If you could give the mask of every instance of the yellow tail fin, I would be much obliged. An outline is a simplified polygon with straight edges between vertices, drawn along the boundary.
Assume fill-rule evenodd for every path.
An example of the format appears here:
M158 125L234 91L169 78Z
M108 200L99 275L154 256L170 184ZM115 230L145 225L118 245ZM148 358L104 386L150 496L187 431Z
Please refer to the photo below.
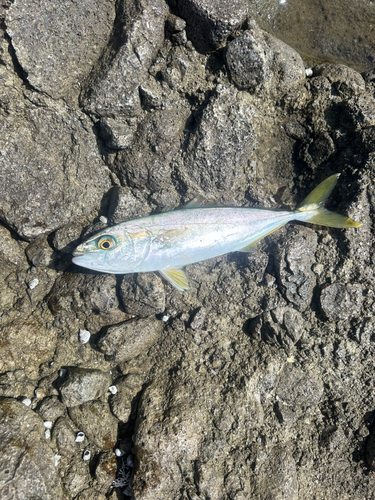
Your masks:
M322 207L323 204L331 193L335 186L340 175L341 174L334 174L321 183L304 199L302 203L297 206L297 212L316 211L310 218L304 220L314 224L331 227L342 228L350 228L362 226L362 223L357 222L352 219L342 215L328 211L328 210Z

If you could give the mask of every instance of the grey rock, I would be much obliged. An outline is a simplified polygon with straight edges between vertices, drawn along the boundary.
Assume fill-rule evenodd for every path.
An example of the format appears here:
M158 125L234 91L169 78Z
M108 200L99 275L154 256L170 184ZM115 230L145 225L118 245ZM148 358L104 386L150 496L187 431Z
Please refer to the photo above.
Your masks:
M333 321L344 320L358 316L360 314L363 301L363 288L361 284L357 283L348 284L344 283L334 283L323 288L320 294L320 307L324 318Z
M148 70L158 50L162 46L164 39L164 27L168 12L166 4L163 0L142 0L136 3L126 2L119 8L117 21L121 26L115 46L108 45L102 57L102 63L93 73L88 81L87 89L82 99L83 104L88 112L93 113L102 117L135 116L142 112L139 91L139 86L147 77Z
M251 104L246 93L236 93L232 88L220 86L217 90L217 94L210 100L204 111L195 131L190 136L184 161L185 172L184 181L196 191L202 191L207 195L213 193L217 190L231 193L231 202L235 192L245 191L247 182L245 173L247 164L255 145L255 139L252 122Z
M100 275L91 274L85 275L69 273L65 273L58 278L47 298L48 304L52 312L56 319L70 323L75 319L80 320L80 325L77 329L78 336L78 329L86 329L93 334L98 332L102 326L122 321L128 318L119 308L119 301L117 297L116 288L117 284L115 276L106 274Z
M245 22L248 12L248 6L246 0L221 0L217 1L211 0L170 0L170 3L178 15L186 21L188 38L192 40L198 51L203 52L212 51L224 46L229 35L238 27Z
M137 122L133 119L129 119L125 122L126 121L121 121L110 118L100 118L100 134L103 139L108 147L114 149L126 149L131 143L135 132L137 127Z
M0 161L0 193L2 200L0 218L22 237L29 240L56 229L65 224L99 209L104 194L110 187L109 174L97 151L95 137L91 131L91 124L82 113L70 110L62 104L41 98L35 107L25 100L23 113L16 115L12 114L4 116L3 129L0 141L1 156Z
M26 249L26 254L30 262L36 267L46 267L52 264L56 258L56 254L55 256L53 250L49 245L47 239L38 239L30 244Z
M22 266L22 264L26 265L27 261L26 260L25 253L22 247L17 240L13 238L9 230L2 226L0 226L0 255L7 261L12 264Z
M272 344L276 344L278 343L289 348L296 344L301 337L305 328L307 328L304 323L303 317L299 312L292 308L284 307L277 307L268 312L263 313L262 315L253 320L250 324L250 332L254 338L261 339Z
M81 491L77 497L77 500L90 500L94 498L97 500L106 500L106 496L96 489L94 488L88 488L82 491Z
M158 191L164 188L169 188L172 181L171 177L174 169L173 163L179 154L180 142L188 115L190 111L186 104L179 102L160 110L156 110L152 113L147 114L139 126L135 138L134 144L125 150L118 153L115 164L115 171L121 182L142 190Z
M117 325L108 328L105 334L98 340L98 348L108 356L113 357L114 361L118 363L130 360L143 352L147 351L157 340L163 328L163 323L155 318L146 318L133 320Z
M301 311L305 310L308 306L311 300L316 280L315 276L311 269L317 245L317 238L316 233L307 227L299 226L288 226L285 239L285 246L280 246L277 262L277 269L278 275L285 299L291 302Z
M228 44L225 55L225 60L232 79L238 88L252 90L262 86L272 77L271 66L273 54L263 37L260 29L252 31L248 30Z
M134 399L141 390L143 382L143 376L132 373L116 380L115 384L118 392L110 398L110 405L112 413L120 420L125 423L127 422L130 416Z
M99 370L80 368L71 368L68 372L68 377L66 381L64 381L60 388L60 393L65 406L70 407L78 405L85 402L105 397L108 392L108 388L111 384L111 377L110 375Z
M45 398L40 404L37 409L37 412L44 421L55 421L64 414L65 410L65 406L60 402L57 396L50 396L52 397Z
M126 221L149 215L150 209L144 199L136 197L128 187L124 187L116 186L112 191L109 206L108 218L111 224L117 224Z
M72 466L66 475L62 479L62 481L65 489L71 497L75 497L82 491L87 488L87 484L89 484L91 478L89 469L87 465L81 461L82 462L75 463L73 468Z
M62 0L52 9L49 2L44 0L15 0L8 11L6 19L7 32L10 37L19 63L27 75L27 80L34 88L55 98L77 99L81 89L80 85L82 81L88 74L109 40L113 22L115 18L115 3L111 1L90 0L76 1Z
M68 412L70 417L79 429L84 432L88 439L102 450L107 451L113 448L117 440L117 433L118 421L111 413L108 404L100 401L92 401L84 403L81 405L69 408Z
M2 499L7 500L18 498L32 498L59 499L63 500L65 496L55 470L53 452L44 438L44 429L43 422L38 415L21 403L11 398L0 398L0 431L2 438L2 452L0 458L0 493Z
M102 491L102 493L106 493L111 486L117 474L118 464L116 458L116 456L111 449L111 451L100 453L99 459L97 465L95 469L95 485L98 491Z
M67 459L71 461L73 457L81 456L80 444L76 443L75 440L78 429L76 428L70 418L66 416L67 417L60 417L57 421L53 427L52 432L52 441L58 450L58 454Z
M360 73L349 67L341 64L327 64L314 67L314 75L326 77L334 86L336 91L341 95L347 98L365 92L365 83L364 79Z
M128 275L123 278L120 288L120 295L124 310L129 314L144 317L161 313L165 310L166 296L164 286L161 278L153 273L136 274Z
M80 238L82 231L82 227L77 224L72 223L70 224L65 224L62 228L58 229L54 232L52 240L53 246L56 250L66 253L72 253L74 249L78 246Z
M294 500L298 500L299 496L296 466L289 446L279 444L273 447L269 453L265 464L261 458L256 465L255 470L260 476L260 480L258 486L258 494L260 498Z
M228 44L225 55L226 64L230 73L232 80L238 88L251 90L253 91L265 88L285 92L298 83L305 79L305 68L301 57L296 51L280 40L270 35L253 24L251 29L244 32L234 40Z

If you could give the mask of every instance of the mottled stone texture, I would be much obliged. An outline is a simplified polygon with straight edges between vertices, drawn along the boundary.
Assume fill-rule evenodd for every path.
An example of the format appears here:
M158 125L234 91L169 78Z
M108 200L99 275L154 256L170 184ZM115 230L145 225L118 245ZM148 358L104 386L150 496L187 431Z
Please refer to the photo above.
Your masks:
M307 79L300 55L247 18L246 0L138 0L63 2L16 0L1 7L0 68L0 326L0 498L10 499L98 500L130 497L139 500L203 499L220 500L370 499L374 489L374 355L374 237L375 190L374 73L363 75L342 65L318 65ZM363 222L359 229L343 230L292 222L260 242L253 253L235 253L186 267L190 290L182 294L155 274L106 275L71 265L71 252L82 240L109 225L182 206L200 194L216 205L294 209L320 181L337 171L342 174L326 206ZM89 343L79 343L79 330L91 332ZM116 475L118 488L110 487Z

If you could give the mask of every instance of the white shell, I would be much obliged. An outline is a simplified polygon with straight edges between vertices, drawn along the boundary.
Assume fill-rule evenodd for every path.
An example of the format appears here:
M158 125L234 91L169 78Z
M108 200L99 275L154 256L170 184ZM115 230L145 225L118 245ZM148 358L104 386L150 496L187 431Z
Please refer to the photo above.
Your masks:
M39 280L36 278L28 282L28 286L30 289L34 289L39 283Z
M87 343L89 340L91 336L91 334L90 332L86 330L80 329L79 332L79 342L83 344Z
M37 399L41 399L45 397L46 395L44 390L39 388L36 388L34 392L35 396Z
M115 455L118 457L120 457L124 455L125 453L125 451L119 448L116 448L115 451Z
M115 394L119 391L118 390L116 386L114 385L113 385L108 388L108 389L110 393L114 395Z
M67 372L67 370L63 368L59 370L59 376L60 378L64 378L66 376Z
M99 219L100 222L106 224L108 223L108 219L104 216L100 216Z
M90 460L91 456L91 452L89 450L85 450L82 457L84 461L86 461Z
M162 318L163 323L164 322L167 322L169 320L170 316L166 315L165 314Z
M76 434L75 442L78 443L83 442L85 438L85 436L84 432L81 431Z
M24 405L29 407L30 405L31 407L31 399L27 398L24 398L22 401L22 402Z
M57 454L55 454L54 457L54 463L55 467L58 466L59 462L61 458L61 455Z
M307 68L305 71L307 77L309 77L313 75L313 71L312 68Z
M47 429L51 429L53 424L52 421L44 421L44 427Z
M46 429L44 432L45 439L49 440L51 437L51 433L50 429Z

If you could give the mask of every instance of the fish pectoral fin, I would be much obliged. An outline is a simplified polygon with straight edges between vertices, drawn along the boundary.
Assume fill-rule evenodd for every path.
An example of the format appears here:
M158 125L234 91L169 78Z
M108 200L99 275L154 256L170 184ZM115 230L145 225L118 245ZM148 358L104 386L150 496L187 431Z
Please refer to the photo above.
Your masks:
M185 273L180 269L168 269L166 270L162 270L158 271L162 276L164 278L168 281L176 288L181 291L188 290L189 288L188 282Z

